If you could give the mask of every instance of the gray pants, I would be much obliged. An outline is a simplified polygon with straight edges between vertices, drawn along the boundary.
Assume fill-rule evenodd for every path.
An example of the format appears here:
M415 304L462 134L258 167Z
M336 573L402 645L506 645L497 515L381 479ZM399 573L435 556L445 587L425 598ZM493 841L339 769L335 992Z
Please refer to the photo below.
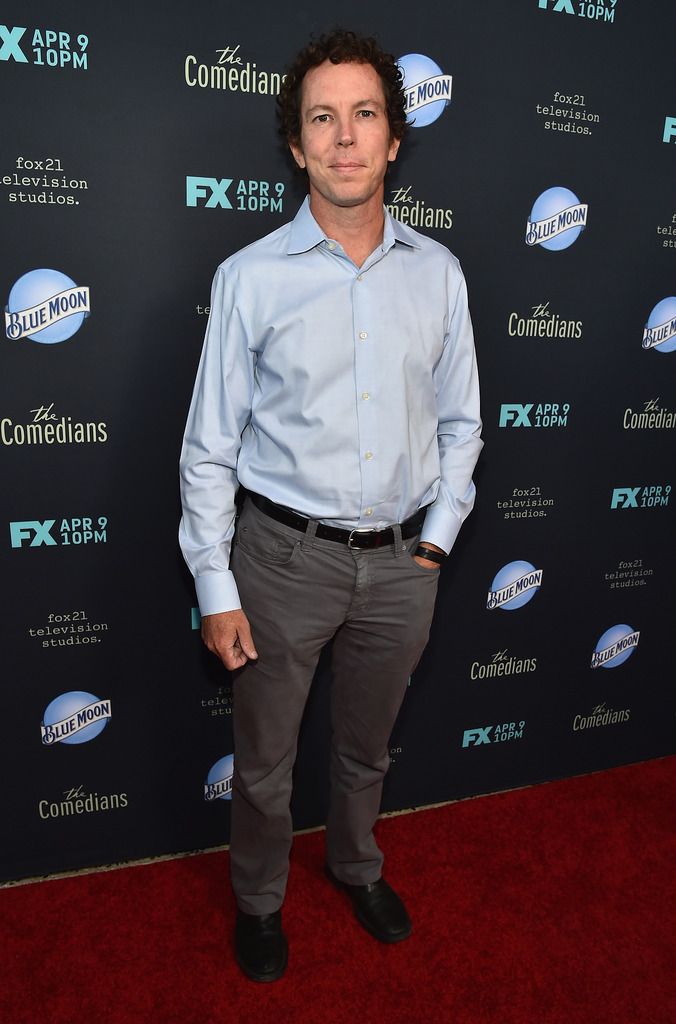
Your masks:
M247 501L237 528L231 564L260 659L237 672L234 681L234 771L232 801L231 868L233 886L239 908L250 914L270 914L282 905L286 888L292 832L290 801L298 734L311 682L323 646L333 638L331 705L330 803L327 825L327 863L340 881L359 885L372 883L380 878L383 859L372 832L379 811L383 781L389 765L388 741L412 671L427 642L437 588L438 570L420 567L411 556L419 538L402 542L398 527L394 545L360 552L340 543L316 538L314 521L305 535L268 517Z

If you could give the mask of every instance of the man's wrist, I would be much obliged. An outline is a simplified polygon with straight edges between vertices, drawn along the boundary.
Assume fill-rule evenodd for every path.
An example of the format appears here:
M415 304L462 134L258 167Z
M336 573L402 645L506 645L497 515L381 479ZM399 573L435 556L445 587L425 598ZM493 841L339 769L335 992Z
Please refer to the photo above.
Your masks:
M415 556L423 558L441 565L447 557L445 552L441 549L427 542L423 542L419 544L414 553Z

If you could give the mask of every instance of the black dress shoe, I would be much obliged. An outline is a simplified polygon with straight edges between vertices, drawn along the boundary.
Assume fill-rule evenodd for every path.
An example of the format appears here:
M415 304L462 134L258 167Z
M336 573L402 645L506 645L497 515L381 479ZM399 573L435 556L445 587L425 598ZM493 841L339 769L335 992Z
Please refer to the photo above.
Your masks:
M365 929L378 940L385 943L394 943L405 939L411 934L412 926L404 905L399 897L384 879L365 885L350 885L342 882L335 877L330 868L326 865L325 872L330 881L339 889L347 893L350 898L356 918Z
M281 977L286 968L288 956L288 944L282 930L281 919L281 909L270 915L251 915L238 910L235 931L235 956L238 964L246 976L253 980L260 982L274 981Z

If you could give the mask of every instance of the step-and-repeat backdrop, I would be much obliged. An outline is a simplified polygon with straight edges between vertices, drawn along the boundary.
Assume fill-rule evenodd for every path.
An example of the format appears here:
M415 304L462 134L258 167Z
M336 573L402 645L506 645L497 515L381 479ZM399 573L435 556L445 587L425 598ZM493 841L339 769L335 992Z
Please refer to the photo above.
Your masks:
M310 35L336 24L335 6L321 3L143 3L131 8L54 1L5 4L0 36L3 109L0 206L3 222L0 285L5 313L1 379L2 581L3 879L217 846L228 841L232 762L231 679L201 644L193 586L177 549L177 456L207 318L212 274L224 257L293 217L305 193L276 133L275 102L285 66ZM393 216L435 237L458 255L467 275L481 372L485 449L477 470L478 503L445 567L430 644L411 682L393 737L384 808L393 809L482 794L674 752L674 438L676 434L676 76L673 0L489 0L403 5L344 1L339 22L376 35L401 61L414 126L387 183L386 201ZM328 655L320 666L303 730L293 803L297 828L321 824L326 810Z

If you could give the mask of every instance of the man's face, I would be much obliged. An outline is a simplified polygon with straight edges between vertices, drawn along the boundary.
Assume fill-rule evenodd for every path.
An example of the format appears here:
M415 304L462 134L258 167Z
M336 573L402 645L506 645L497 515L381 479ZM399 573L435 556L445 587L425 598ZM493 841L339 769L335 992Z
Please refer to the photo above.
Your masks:
M308 71L302 83L301 100L301 136L299 144L291 144L292 153L299 166L308 172L313 209L327 205L338 207L354 207L371 202L381 204L388 161L395 160L400 140L391 139L382 81L372 65L352 62L335 65L328 61Z

